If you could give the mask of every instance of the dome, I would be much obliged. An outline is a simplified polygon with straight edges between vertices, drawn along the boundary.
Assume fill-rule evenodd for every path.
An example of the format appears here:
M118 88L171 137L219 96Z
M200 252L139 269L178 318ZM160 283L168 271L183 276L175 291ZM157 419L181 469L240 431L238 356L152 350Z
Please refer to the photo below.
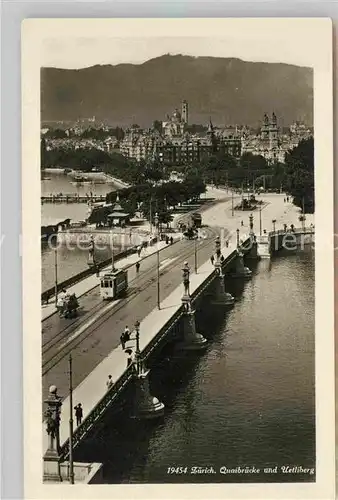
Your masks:
M181 114L178 109L175 109L175 110L172 115L172 119L173 118L177 120L181 120Z

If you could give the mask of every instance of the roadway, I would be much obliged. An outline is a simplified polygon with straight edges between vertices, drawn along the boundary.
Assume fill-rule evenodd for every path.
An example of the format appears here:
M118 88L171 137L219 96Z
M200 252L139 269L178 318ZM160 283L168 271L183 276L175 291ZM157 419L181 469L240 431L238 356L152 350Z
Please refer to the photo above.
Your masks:
M56 315L51 316L42 323L42 370L43 398L47 398L49 385L55 384L58 388L60 396L68 395L68 355L72 351L73 363L73 385L75 389L86 377L120 342L120 335L127 324L132 331L136 320L142 321L157 305L157 254L155 253L141 261L140 271L137 276L135 266L131 267L128 272L129 288L126 298L110 302L102 301L99 295L99 286L92 290L80 298L81 309L78 318L71 320L67 320ZM183 240L166 247L160 251L160 296L162 300L182 283L182 265L187 260L193 273L194 267L195 241ZM209 259L214 250L214 239L220 231L216 228L206 227L204 239L197 240L197 259L199 267ZM104 385L106 380L101 380Z

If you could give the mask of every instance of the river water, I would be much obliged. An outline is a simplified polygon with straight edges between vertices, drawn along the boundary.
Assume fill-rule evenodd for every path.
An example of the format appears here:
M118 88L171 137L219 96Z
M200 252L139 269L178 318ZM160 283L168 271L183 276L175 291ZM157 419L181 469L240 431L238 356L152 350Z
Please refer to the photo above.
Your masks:
M86 459L104 462L102 483L227 482L260 482L315 481L315 475L311 469L315 467L315 390L314 319L314 252L307 247L302 252L274 257L271 261L263 260L257 264L247 263L255 272L251 281L229 280L226 287L237 299L234 308L227 313L221 308L215 309L206 302L197 314L198 330L210 341L206 352L181 356L168 356L153 368L151 380L152 393L165 403L165 416L156 422L137 424L124 418L118 423L108 422L88 445ZM220 474L221 466L231 469L249 467L257 472ZM214 467L215 474L190 474L193 466ZM287 466L309 468L309 472L288 472ZM171 472L174 467L182 467L183 473ZM272 468L269 473L263 469L268 467Z
M70 176L59 173L47 172L44 176L48 178L41 181L41 195L60 194L58 193L84 195L92 193L96 195L104 195L117 189L115 185L111 183L97 184L92 183L79 186L72 184L73 180ZM57 270L59 282L65 280L87 268L88 250L79 248L75 246L71 248L64 245L59 247L57 254ZM86 203L75 203L71 204L53 203L44 203L41 208L41 225L54 224L69 217L73 222L86 219L88 216L88 207ZM42 285L42 291L52 287L55 281L55 255L52 247L46 243L41 245ZM99 262L110 257L110 248L102 249L97 249L96 254L97 261ZM117 246L115 252L119 251Z

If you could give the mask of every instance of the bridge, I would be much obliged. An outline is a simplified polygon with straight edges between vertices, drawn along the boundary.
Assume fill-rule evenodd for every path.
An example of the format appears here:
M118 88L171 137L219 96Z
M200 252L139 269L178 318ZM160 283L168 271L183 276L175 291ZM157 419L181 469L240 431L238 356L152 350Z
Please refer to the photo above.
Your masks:
M56 409L53 414L58 415L62 404L66 415L73 404L69 397L62 399L54 388L48 395L47 387L57 383L62 395L68 394L64 376L67 371L66 356L74 350L82 335L88 336L88 343L82 346L81 351L85 352L99 342L94 332L101 328L101 337L106 334L105 345L111 344L112 330L122 331L127 319L136 324L130 341L126 346L133 354L131 363L128 367L126 353L117 343L105 354L100 347L96 360L84 359L89 374L83 378L76 374L74 402L83 402L84 418L80 425L74 425L71 444L67 417L58 420L53 439L45 433L46 422L43 423L44 447L44 466L45 476L58 481L60 465L68 461L73 450L81 444L98 425L109 410L120 405L130 397L128 390L132 385L136 392L133 401L135 418L156 418L163 415L164 405L151 393L148 382L152 358L169 342L174 342L177 349L187 351L205 349L207 342L197 331L195 312L205 294L212 293L212 302L221 307L231 307L234 299L226 293L224 285L227 276L238 279L249 279L252 272L244 265L243 257L259 258L260 237L254 234L250 223L250 231L236 229L237 238L234 242L227 240L228 235L221 239L217 238L219 231L210 231L208 241L180 242L180 268L177 268L176 255L162 260L157 272L162 276L170 269L171 275L166 284L161 285L163 289L173 290L160 301L160 309L148 303L149 297L156 294L156 268L153 261L149 264L153 268L144 270L144 280L142 275L131 282L131 296L114 304L109 304L99 316L95 308L91 322L76 329L70 327L58 333L60 342L52 336L43 346L43 362L45 406ZM291 230L276 231L274 226L274 230L263 235L267 237L269 253L283 248L283 240ZM305 233L312 237L315 228L292 228L296 239ZM106 390L105 382L109 373L113 375L114 385ZM140 298L142 313L137 312L132 296ZM46 360L44 353L44 345L54 353ZM217 256L213 265L209 259L211 253ZM198 258L203 264L196 263L196 248L198 248ZM189 260L189 269L182 263ZM141 286L134 289L133 281ZM53 368L61 360L58 370ZM183 287L181 281L181 273L183 277Z
M168 342L176 338L178 348L184 350L203 350L208 343L196 330L194 309L210 286L215 284L214 303L228 307L233 305L234 299L224 289L224 273L229 273L234 277L245 279L251 277L251 271L243 265L243 254L250 254L255 245L251 237L242 237L242 243L238 245L226 246L218 236L215 240L215 250L216 260L214 264L207 260L194 274L188 265L182 269L184 286L177 287L161 304L160 309L153 309L138 325L137 321L130 342L125 346L134 352L133 362L128 366L125 352L119 346L110 353L74 391L73 399L77 401L86 401L86 414L81 424L74 427L72 448L79 446L111 407L125 396L125 390L131 382L136 383L137 396L135 400L135 418L153 418L163 415L164 405L150 393L148 381L149 377L148 364L154 353L159 351ZM69 422L61 417L58 433L54 443L49 435L49 442L44 428L45 476L58 476L59 464L69 459L70 448L69 435ZM45 399L48 408L61 408L61 403L66 408L74 403L67 397L62 401L53 389ZM104 386L107 373L114 373L114 385L108 392ZM97 381L101 380L101 388Z
M41 204L48 203L67 203L65 204L74 203L97 203L102 202L102 203L106 201L106 195L89 195L67 194L52 194L54 195L41 196Z

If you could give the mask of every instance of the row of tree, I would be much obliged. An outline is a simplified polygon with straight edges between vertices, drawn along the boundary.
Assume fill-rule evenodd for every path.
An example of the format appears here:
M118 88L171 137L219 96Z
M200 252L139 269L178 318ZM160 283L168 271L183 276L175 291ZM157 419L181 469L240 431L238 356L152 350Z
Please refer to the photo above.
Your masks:
M119 191L119 197L120 203L124 211L132 217L137 211L142 212L144 217L149 220L154 224L156 213L160 224L167 224L172 220L171 207L176 208L179 204L198 201L201 194L206 191L206 186L201 179L188 176L182 182L172 181L157 185L150 182L145 182L141 184L136 184ZM110 209L105 207L101 207L93 211L89 219L89 223L100 223L105 222ZM112 192L107 195L106 202L113 204L117 201L117 192Z

